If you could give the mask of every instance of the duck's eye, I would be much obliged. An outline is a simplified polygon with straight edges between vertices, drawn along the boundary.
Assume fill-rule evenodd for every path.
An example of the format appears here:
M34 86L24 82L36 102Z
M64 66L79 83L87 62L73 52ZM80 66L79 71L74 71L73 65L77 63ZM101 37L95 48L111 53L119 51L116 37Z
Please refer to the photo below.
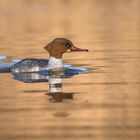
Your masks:
M65 45L67 48L71 48L71 44L70 43L66 43Z

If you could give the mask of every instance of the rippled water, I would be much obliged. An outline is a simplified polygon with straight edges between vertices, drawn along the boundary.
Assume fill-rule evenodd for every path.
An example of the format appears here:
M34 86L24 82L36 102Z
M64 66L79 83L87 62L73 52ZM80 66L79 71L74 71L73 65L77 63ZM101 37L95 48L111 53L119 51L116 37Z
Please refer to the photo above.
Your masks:
M76 67L82 67L90 69L92 72L76 75L72 78L64 79L63 84L63 92L61 95L63 102L59 103L52 102L52 97L49 93L49 87L48 83L25 83L13 79L11 73L0 73L0 140L51 140L61 140L65 139L76 140L76 139L83 140L138 140L140 137L140 66L140 5L140 0L51 0L26 0L22 1L16 0L0 0L0 55L7 56L5 60L8 64L12 59L35 58L48 58L48 55L42 47L48 42L57 37L66 37L73 41L76 46L89 49L89 53L69 53L64 55L64 63L72 65Z

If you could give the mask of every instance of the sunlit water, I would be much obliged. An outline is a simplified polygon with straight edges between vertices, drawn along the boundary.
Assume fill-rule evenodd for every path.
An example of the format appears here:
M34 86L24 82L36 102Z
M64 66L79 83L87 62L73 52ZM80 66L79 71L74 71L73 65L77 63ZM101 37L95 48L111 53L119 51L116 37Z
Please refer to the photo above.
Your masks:
M0 0L0 53L2 62L10 63L13 59L36 58L48 58L48 54L43 50L43 46L56 37L66 37L73 41L76 46L82 48L86 48L90 50L89 52L75 53L68 53L64 55L64 63L77 67L90 69L91 72L79 74L69 78L64 79L62 87L63 91L60 97L55 97L59 95L49 95L49 84L44 82L36 83L25 83L15 79L11 73L0 73L0 140L61 140L65 139L74 140L78 139L83 140L139 140L140 136L140 66L140 4L140 0L51 0L35 0L37 1L27 0L22 1L14 0ZM54 98L61 99L62 102L54 102Z

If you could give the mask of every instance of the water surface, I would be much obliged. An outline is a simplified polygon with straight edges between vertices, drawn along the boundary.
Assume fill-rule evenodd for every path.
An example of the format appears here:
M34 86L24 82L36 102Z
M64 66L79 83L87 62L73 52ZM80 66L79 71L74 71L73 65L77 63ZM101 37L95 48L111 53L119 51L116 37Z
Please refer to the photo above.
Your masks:
M89 68L92 72L76 75L63 81L63 93L61 97L65 97L61 103L53 102L52 98L49 94L49 87L48 83L25 83L13 79L11 73L0 73L0 139L5 140L61 140L65 139L74 140L78 139L82 140L138 140L140 137L140 91L140 30L140 1L136 0L79 0L51 0L35 0L37 1L27 0L21 1L15 0L11 1L7 0L0 0L0 55L7 56L6 61L8 64L12 59L35 58L48 58L48 55L42 47L48 42L57 37L66 37L73 41L76 46L89 49L89 53L68 53L64 55L64 63L79 67Z

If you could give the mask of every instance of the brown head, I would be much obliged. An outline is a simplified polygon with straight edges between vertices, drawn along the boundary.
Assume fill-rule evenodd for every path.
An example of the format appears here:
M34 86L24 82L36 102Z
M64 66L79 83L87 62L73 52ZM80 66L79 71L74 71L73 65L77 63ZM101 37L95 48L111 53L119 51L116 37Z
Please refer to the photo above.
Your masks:
M43 48L48 51L50 55L50 56L54 57L58 59L62 58L63 53L68 52L84 51L88 51L87 49L83 49L75 47L71 41L67 39L63 38L57 38L55 39Z

